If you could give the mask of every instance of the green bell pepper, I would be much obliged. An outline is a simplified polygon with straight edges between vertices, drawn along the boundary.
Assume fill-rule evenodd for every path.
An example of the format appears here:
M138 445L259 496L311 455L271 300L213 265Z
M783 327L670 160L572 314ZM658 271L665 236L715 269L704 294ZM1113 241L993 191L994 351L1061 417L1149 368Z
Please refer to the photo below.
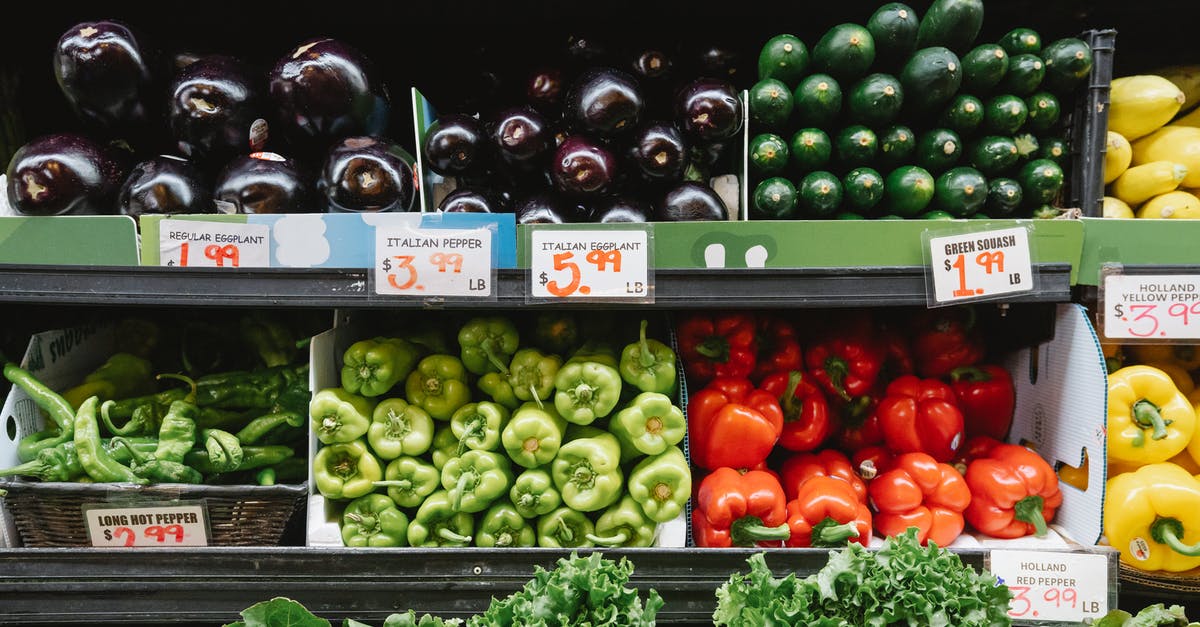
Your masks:
M400 547L408 545L407 533L409 525L409 520L406 514L399 510L394 502L386 495L374 493L358 497L347 505L342 515L341 536L346 547Z
M615 436L608 433L602 433L593 437L582 437L566 443L559 450L551 465L551 474L565 504L573 509L584 512L600 510L618 500L622 492L623 478L620 466L620 446Z
M622 380L616 368L597 362L566 363L558 372L555 381L556 392L554 402L557 411L568 422L585 425L608 415L616 406L620 399L622 386Z
M418 360L418 349L406 340L395 338L376 337L354 343L344 352L341 374L342 388L351 393L367 397L376 397L384 394L394 386L405 379L413 369Z
M692 484L691 473L688 462L681 449L672 445L664 453L644 459L631 472L628 481L628 493L641 507L647 517L657 522L666 522L676 518L680 515L692 493Z
M509 411L501 405L485 401L470 403L458 409L452 417L450 425L453 433L459 440L458 454L460 455L469 449L491 451L498 449L500 445L500 434L509 418Z
M513 462L526 468L535 468L548 463L558 454L565 433L566 423L555 411L551 405L540 406L535 403L526 403L515 411L500 435L502 444Z
M125 482L143 485L150 481L138 475L131 469L114 460L103 446L99 433L99 425L96 416L98 397L92 396L83 402L75 416L73 427L73 439L81 466L88 476L97 482Z
M608 547L648 547L653 544L657 530L656 522L647 518L636 501L627 494L622 499L605 510L597 519L594 534L589 534L586 538L599 546Z
M390 460L405 455L421 455L430 449L434 435L434 422L427 412L398 398L382 400L374 409L370 425L367 432L368 441L375 454L383 460Z
M62 393L62 397L76 409L90 396L98 396L101 402L150 394L155 391L155 379L151 362L141 357L132 354L119 352L114 354L103 364L85 377L82 383Z
M518 512L511 503L504 501L497 501L482 516L476 536L476 545L480 547L531 547L536 546L536 533L532 526Z
M534 468L525 470L515 478L509 493L510 499L517 511L525 518L533 518L546 514L560 506L561 498L549 473L541 469Z
M513 357L508 369L508 381L516 397L522 401L532 401L535 397L540 400L547 400L553 392L557 373L562 365L562 359L557 355L543 353L535 348L527 348L518 351Z
M469 513L456 511L452 506L449 494L446 490L440 490L431 494L421 505L408 528L408 537L409 545L415 547L462 547L469 546L474 529L474 519Z
M399 506L407 508L417 508L426 498L440 487L440 470L420 459L408 456L401 456L391 461L387 466L384 473L384 480L374 482L375 487L386 487L388 496Z
M494 316L472 318L460 330L458 334L462 362L469 371L477 375L483 375L489 372L506 372L506 365L519 347L519 333L512 321L505 317Z
M351 393L341 388L328 388L319 391L313 396L309 406L310 420L313 432L322 444L348 443L356 440L368 432L375 405L373 401Z
M460 443L458 439L453 433L452 427L448 424L436 429L431 449L431 457L433 464L439 471L439 479L440 477L440 471L450 459L458 457L458 450Z
M636 397L610 421L609 430L621 440L623 446L631 446L642 454L649 455L657 455L682 441L686 432L687 422L682 410L674 405L671 399L664 394L649 392L644 392Z
M516 396L508 378L503 374L496 372L491 372L480 377L477 384L481 392L488 395L494 402L505 407L511 411L520 406L521 402Z
M537 525L538 546L546 548L583 548L595 546L588 536L594 534L595 528L591 520L584 514L564 506L538 518Z
M644 392L655 392L668 395L673 393L676 385L676 355L670 347L657 340L646 338L648 320L641 320L639 341L628 344L623 350L619 364L619 371L624 382Z
M414 371L408 377L405 388L407 402L423 409L433 418L439 420L449 420L457 409L470 402L470 389L467 379L467 373L462 361L450 355L432 355L421 360Z
M513 480L510 461L502 455L488 451L470 450L461 456L449 460L441 470L441 485L448 491L452 506L457 511L473 513L482 511L498 499L506 495Z
M570 313L547 311L542 311L537 314L534 325L534 344L548 352L560 354L567 354L579 341L579 325L574 315Z
M360 439L352 442L324 446L318 450L313 462L313 477L319 492L325 497L335 499L353 499L371 493L374 489L374 482L382 480L383 470L377 458L369 452L365 441Z

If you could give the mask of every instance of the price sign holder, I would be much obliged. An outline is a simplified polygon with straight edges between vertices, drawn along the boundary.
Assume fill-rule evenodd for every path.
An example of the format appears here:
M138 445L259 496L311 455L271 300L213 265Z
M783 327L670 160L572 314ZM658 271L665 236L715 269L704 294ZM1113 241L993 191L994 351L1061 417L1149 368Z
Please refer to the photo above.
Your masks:
M374 266L369 274L372 298L412 298L435 304L451 300L495 301L498 297L494 251L495 227L489 226L470 229L455 229L424 226L402 225L375 227L375 247Z
M1037 550L991 550L987 560L988 570L998 577L999 582L1008 586L1013 595L1009 605L1009 617L1020 622L1057 622L1080 623L1086 618L1098 618L1108 613L1110 598L1109 590L1116 587L1115 575L1110 578L1109 560L1106 555L1097 553Z
M1184 268L1177 272L1156 268L1135 268L1116 263L1102 264L1098 293L1098 332L1102 338L1134 344L1140 343L1159 344L1185 343L1192 344L1200 340L1200 272L1193 268Z
M602 302L615 303L653 303L655 298L654 281L653 225L647 224L613 225L600 228L577 225L535 225L526 229L530 269L526 303Z
M209 518L205 502L194 501L86 503L82 508L90 541L93 547L174 547L209 546Z
M159 237L160 265L175 267L239 268L261 268L270 267L271 235L269 225L226 222L163 219L159 225Z
M1032 263L1034 253L1029 226L1019 223L1011 227L982 230L969 224L922 231L922 250L925 261L927 296L927 306L931 308L966 303L1012 299L1039 288L1040 278L1037 270Z

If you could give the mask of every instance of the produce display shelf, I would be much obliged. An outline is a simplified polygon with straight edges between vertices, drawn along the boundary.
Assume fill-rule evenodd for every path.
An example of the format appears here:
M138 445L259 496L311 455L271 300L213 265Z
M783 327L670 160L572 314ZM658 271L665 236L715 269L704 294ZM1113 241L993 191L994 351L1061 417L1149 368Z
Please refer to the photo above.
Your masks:
M297 600L318 615L337 621L347 617L378 625L389 614L411 608L448 617L469 615L484 610L493 596L503 597L525 585L537 565L548 567L569 553L556 549L403 549L371 550L285 547L256 549L234 548L119 550L24 549L0 551L0 599L0 623L38 624L85 620L89 623L154 624L190 622L215 625L234 620L239 611L257 602L281 595ZM603 551L610 558L628 557L636 567L629 585L644 591L653 586L666 602L658 617L661 624L711 624L716 589L734 572L746 570L746 559L758 549L625 549ZM793 571L804 577L826 564L829 549L770 549L767 561L778 577ZM967 565L981 569L989 551L977 548L956 550ZM1105 550L1110 574L1117 571L1117 552ZM1116 587L1109 589L1109 607L1116 607Z
M440 306L460 308L489 308L526 305L528 270L510 269L497 271L497 299L437 301L376 296L368 281L369 271L361 269L231 269L0 265L0 302L115 305L323 307L347 307L424 308ZM782 269L660 269L655 272L655 308L904 306L923 305L927 303L925 268L904 266ZM1071 298L1070 265L1065 263L1037 263L1040 281L1036 290L1014 296L1011 302L1069 302ZM623 306L605 302L604 307ZM626 306L645 307L641 302Z

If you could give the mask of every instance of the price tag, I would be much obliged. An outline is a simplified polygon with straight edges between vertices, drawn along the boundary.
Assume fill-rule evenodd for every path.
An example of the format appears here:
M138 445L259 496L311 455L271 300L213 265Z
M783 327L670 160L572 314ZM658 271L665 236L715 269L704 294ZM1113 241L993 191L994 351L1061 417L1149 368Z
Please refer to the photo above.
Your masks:
M1080 622L1085 618L1098 618L1108 612L1108 561L1105 555L1044 551L995 550L990 553L990 569L1013 593L1008 614L1011 618L1021 620Z
M90 540L93 547L149 547L208 546L208 524L206 508L200 502L181 502L133 507L113 506L94 504L83 506Z
M1103 333L1106 338L1121 339L1200 339L1200 275L1175 275L1105 274L1102 292Z
M270 226L263 224L249 224L176 220L167 219L160 222L160 265L183 267L220 267L229 268L270 266Z
M374 276L375 294L427 297L445 296L489 298L493 296L492 232L489 228L466 229L423 229L411 226L376 227L376 262Z
M603 230L587 230L540 228L531 228L530 251L531 284L529 294L532 299L549 300L575 299L654 302L650 270L650 237L647 228Z
M945 305L963 301L988 299L1012 293L1033 290L1033 276L1028 231L1023 226L1005 229L982 231L929 238L929 256L933 289L930 305Z

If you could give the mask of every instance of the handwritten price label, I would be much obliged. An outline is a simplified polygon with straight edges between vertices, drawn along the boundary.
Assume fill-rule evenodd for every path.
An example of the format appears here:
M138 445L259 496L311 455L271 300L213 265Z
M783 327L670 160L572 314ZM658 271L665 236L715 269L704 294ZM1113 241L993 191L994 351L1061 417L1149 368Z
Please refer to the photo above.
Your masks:
M536 299L581 299L653 302L649 270L649 233L644 229L599 230L548 229L534 228L531 233L531 277L530 296Z
M468 229L422 229L411 226L376 228L376 243L375 292L380 295L489 297L493 295L492 234L488 228Z
M160 265L179 267L237 268L242 267L270 267L270 229L268 225L168 220L160 221Z
M929 238L935 304L945 304L967 300L984 299L1033 289L1031 256L1027 228L1010 228Z
M1200 276L1107 274L1104 278L1103 293L1103 329L1105 337L1116 339L1200 339Z
M1013 593L1008 613L1013 619L1047 621L1080 622L1084 619L1103 616L1108 610L1108 564L1106 556L1081 553L1038 551L998 550L990 552L990 569Z
M137 547L208 546L208 529L206 508L200 504L171 504L167 505L131 508L96 505L86 506L85 515L90 539L93 547Z

